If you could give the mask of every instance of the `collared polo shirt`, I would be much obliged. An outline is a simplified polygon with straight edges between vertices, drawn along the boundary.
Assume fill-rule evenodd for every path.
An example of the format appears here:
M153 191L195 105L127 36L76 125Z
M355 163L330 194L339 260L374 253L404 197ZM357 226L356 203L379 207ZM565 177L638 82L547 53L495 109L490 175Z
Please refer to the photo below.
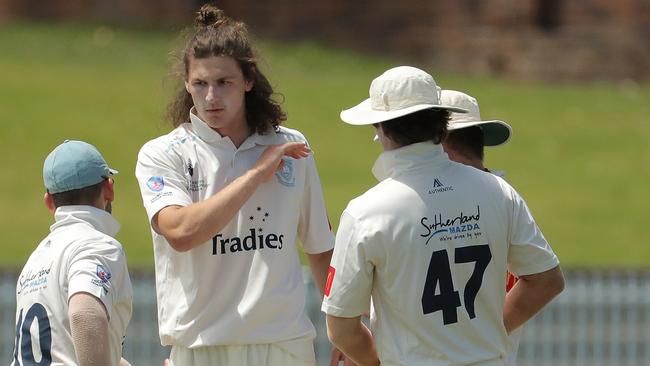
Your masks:
M186 252L176 252L163 236L152 229L154 247L160 336L163 345L179 345L190 348L205 346L278 343L301 357L313 359L313 341L315 331L305 312L305 289L296 241L300 241L305 252L309 254L321 253L333 249L334 237L330 229L314 159L311 155L303 159L284 158L284 165L271 181L261 184L230 222L210 240ZM268 146L293 141L307 141L298 131L282 127L265 135L253 134L236 149L229 137L222 137L194 114L190 113L191 123L182 124L170 133L146 143L139 153L136 172L149 221L163 208L172 205L185 206L211 197L251 168ZM298 339L305 347L293 347ZM297 354L306 347L310 348L308 353Z
M112 365L118 365L122 355L122 347L128 323L131 317L133 292L123 249L120 243L112 237L119 231L119 225L108 212L90 206L62 206L55 211L55 223L51 226L49 235L43 239L28 259L18 278L16 292L17 305L16 318L16 346L11 366L37 364L60 365L78 365L70 328L68 301L75 294L83 292L94 296L102 302L109 317L109 345Z
M558 266L558 260L540 231L522 198L503 179L477 169L450 161L441 146L430 143L418 143L382 153L372 171L381 182L349 203L341 217L323 307L325 313L340 317L355 317L367 312L371 295L375 312L371 326L382 365L504 365L507 336L503 321L503 308L505 297L505 274L507 269L519 276L542 272Z

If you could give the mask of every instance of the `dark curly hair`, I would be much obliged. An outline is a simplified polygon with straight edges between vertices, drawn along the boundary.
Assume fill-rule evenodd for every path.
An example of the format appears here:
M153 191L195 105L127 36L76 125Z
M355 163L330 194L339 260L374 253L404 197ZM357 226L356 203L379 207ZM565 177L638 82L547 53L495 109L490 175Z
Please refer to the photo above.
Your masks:
M225 15L223 11L212 5L206 4L197 13L194 30L189 36L178 64L179 73L182 73L183 79L187 80L190 61L194 58L205 58L213 56L221 56L232 57L237 63L242 71L244 78L253 83L252 89L245 94L246 118L250 130L263 134L278 127L287 118L279 103L272 99L274 92L268 80L257 67L257 59L249 40L247 27L244 23L233 20ZM168 105L166 115L174 127L188 121L188 113L193 105L192 97L181 84L176 94Z
M390 120L381 123L382 129L385 136L400 146L404 146L420 142L431 141L435 144L440 144L445 138L447 134L447 125L450 115L449 111L441 109L427 109Z

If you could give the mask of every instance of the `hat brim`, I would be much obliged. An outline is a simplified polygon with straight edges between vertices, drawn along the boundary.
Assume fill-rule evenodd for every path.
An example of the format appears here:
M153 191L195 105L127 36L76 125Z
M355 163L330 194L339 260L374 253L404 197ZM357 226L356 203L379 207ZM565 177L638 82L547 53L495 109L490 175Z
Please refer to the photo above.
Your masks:
M484 121L478 121L464 122L450 123L448 126L448 131L452 131L474 126L480 126L482 129L484 137L484 146L496 146L504 144L509 141L512 134L512 127L505 122L500 120L486 120Z
M451 106L444 105L420 104L405 108L396 110L385 111L372 109L370 99L368 98L356 106L341 112L340 117L343 122L353 125L368 125L376 123L379 123L397 118L423 110L428 109L443 109L459 113L467 113L467 110Z

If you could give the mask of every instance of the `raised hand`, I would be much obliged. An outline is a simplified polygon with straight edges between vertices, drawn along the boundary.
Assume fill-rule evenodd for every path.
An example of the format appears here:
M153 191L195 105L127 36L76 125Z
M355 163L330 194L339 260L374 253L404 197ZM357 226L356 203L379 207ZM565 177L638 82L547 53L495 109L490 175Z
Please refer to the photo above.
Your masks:
M252 169L257 171L260 175L263 181L267 181L271 180L276 171L282 168L283 164L282 156L287 156L298 159L307 157L311 151L305 143L301 142L291 142L278 145L273 145L268 147L262 154Z

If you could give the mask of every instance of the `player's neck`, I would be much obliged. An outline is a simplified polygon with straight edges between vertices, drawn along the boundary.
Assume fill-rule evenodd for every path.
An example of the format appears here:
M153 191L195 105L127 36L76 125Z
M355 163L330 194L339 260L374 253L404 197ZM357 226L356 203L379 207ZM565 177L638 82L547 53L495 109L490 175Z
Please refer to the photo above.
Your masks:
M455 154L452 160L465 165L471 166L480 170L485 171L486 169L484 165L482 160L478 158L474 158L463 155L457 154Z
M215 130L223 137L228 137L232 142L236 148L239 148L243 143L251 134L251 132L245 119L246 118L241 118L237 123L223 128L217 129Z

